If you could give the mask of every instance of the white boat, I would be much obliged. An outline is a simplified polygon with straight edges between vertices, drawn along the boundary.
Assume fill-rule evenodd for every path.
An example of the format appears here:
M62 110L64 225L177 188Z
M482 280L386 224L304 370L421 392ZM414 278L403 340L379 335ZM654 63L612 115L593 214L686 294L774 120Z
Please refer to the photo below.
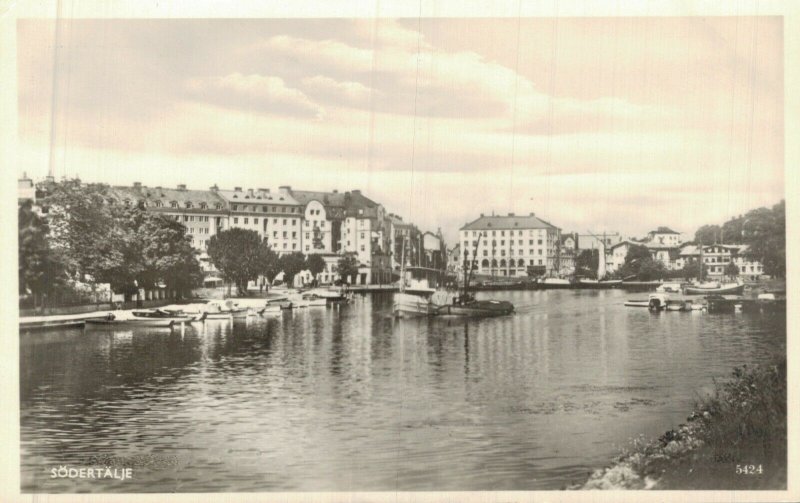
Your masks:
M669 300L668 294L660 293L651 293L646 300L629 300L624 303L625 306L630 307L645 307L655 311L665 309Z
M307 307L322 307L326 306L328 302L326 298L318 295L314 293L305 293L301 295L302 300L306 302Z
M742 281L735 282L722 284L720 283L712 283L687 285L684 289L684 294L689 295L708 295L712 294L725 295L740 295L744 292L745 285Z

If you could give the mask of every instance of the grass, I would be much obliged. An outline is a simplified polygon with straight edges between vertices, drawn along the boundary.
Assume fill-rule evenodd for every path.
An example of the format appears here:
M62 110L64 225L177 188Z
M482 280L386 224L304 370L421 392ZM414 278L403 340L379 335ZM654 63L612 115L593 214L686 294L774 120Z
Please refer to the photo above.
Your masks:
M686 423L652 441L639 439L608 468L596 471L582 489L663 489L744 490L785 489L787 482L787 398L786 359L773 364L750 368L746 366L734 369L731 380L716 383L714 393L696 404L696 411L689 416Z

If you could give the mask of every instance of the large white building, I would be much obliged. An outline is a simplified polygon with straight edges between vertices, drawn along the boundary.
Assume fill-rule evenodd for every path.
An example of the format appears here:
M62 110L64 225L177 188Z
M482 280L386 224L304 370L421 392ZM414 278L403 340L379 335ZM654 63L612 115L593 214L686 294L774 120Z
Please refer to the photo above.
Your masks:
M301 252L303 248L302 231L303 215L303 206L290 195L290 187L281 187L277 193L273 193L270 189L250 189L244 190L240 187L236 187L233 191L211 188L226 201L230 210L229 223L229 228L239 228L256 231L262 238L266 238L273 250L280 254L296 252Z
M526 216L518 216L513 213L501 216L487 216L482 214L479 218L463 226L460 230L459 237L462 253L461 257L462 263L472 260L477 273L496 276L516 276L525 275L530 271L536 274L550 274L558 270L559 266L560 229L553 225L537 217L532 213Z

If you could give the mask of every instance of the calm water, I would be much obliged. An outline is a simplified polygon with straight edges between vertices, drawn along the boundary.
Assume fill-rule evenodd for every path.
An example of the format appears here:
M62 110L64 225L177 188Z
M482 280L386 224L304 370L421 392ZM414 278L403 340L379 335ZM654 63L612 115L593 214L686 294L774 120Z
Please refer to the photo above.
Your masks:
M491 293L514 302L519 312L511 317L477 320L395 319L390 316L391 294L359 297L351 305L298 311L276 318L233 323L213 320L171 333L144 329L121 331L91 329L25 336L21 342L21 418L23 491L70 491L169 492L317 490L513 490L558 489L605 464L637 435L655 436L685 420L697 396L709 390L713 378L725 378L734 366L760 362L785 351L786 319L747 314L661 313L622 307L625 291L562 291ZM51 467L88 467L108 464L133 467L133 480L50 479Z

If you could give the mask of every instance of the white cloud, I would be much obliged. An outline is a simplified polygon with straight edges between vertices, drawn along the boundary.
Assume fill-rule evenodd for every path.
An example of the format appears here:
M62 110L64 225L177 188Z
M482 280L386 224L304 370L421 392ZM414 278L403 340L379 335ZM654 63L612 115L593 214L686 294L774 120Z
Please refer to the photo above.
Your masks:
M341 82L326 76L316 75L317 76L304 78L302 82L304 89L315 96L320 96L337 101L348 103L359 104L363 106L368 102L372 93L368 87L358 82L348 81Z

